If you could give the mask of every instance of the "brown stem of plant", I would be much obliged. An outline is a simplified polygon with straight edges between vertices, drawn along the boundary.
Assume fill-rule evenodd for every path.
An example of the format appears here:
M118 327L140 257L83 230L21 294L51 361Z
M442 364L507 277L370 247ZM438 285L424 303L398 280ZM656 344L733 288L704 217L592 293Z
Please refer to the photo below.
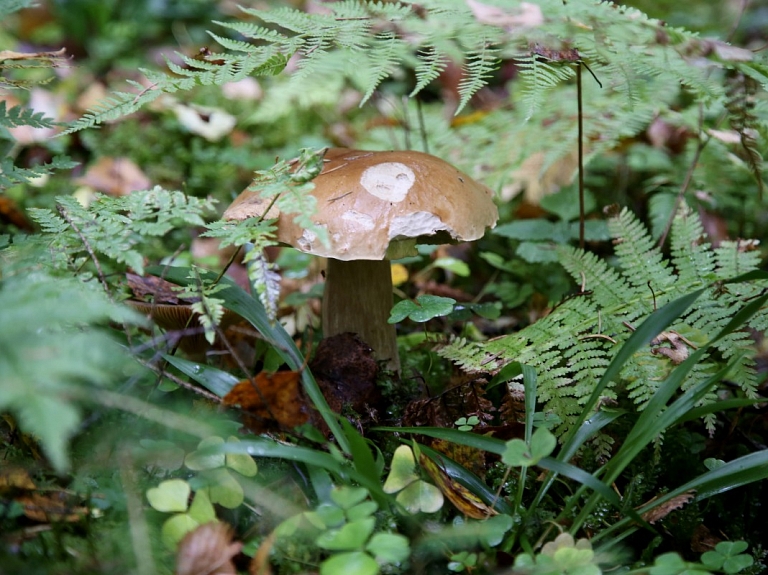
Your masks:
M699 108L699 139L693 159L687 171L683 182L677 195L674 207L665 226L664 230L659 239L658 244L659 248L663 247L671 229L672 224L682 202L684 196L691 182L693 174L700 158L702 152L709 140L710 139L702 139L703 125L703 107L700 103Z
M145 361L138 357L135 357L136 361L141 365L154 372L162 378L166 378L175 384L194 393L202 396L216 403L221 403L222 399L216 395L201 388L184 381L172 374L166 371L162 368L152 364L151 362Z
M579 246L582 251L585 247L585 210L584 187L584 170L583 147L583 115L582 92L582 64L580 61L577 65L576 75L577 79L577 102L578 150L578 177L579 199Z

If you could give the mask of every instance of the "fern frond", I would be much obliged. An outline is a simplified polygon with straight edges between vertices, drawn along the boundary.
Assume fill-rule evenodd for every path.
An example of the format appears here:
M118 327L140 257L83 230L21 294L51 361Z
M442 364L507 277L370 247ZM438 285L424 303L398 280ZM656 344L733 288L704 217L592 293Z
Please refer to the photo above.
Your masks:
M25 125L34 128L52 128L56 126L56 121L50 118L46 118L43 112L36 112L32 109L17 105L7 110L5 99L0 102L0 125L9 128Z
M463 67L463 76L458 86L458 91L460 99L456 112L457 115L466 105L472 96L487 84L487 80L498 67L500 50L493 47L491 37L483 37L479 48L473 49L468 52Z
M43 231L49 235L50 251L74 259L78 253L84 252L83 239L88 241L90 248L96 253L133 268L137 274L142 274L144 269L144 256L140 248L153 238L164 236L182 222L194 226L203 226L202 212L213 209L213 201L189 197L178 191L166 191L158 186L151 190L134 192L129 195L117 198L99 196L87 209L71 196L57 197L57 204L62 215L58 215L53 210L29 209L30 216L43 227Z
M478 344L457 340L438 352L445 357L458 360L465 370L482 370L489 357L494 359L492 366L515 360L535 368L538 375L538 397L546 409L562 421L557 430L562 432L573 422L581 404L590 396L612 358L637 325L657 307L674 298L709 285L689 310L647 347L637 352L624 366L619 379L610 383L604 394L609 398L626 397L641 410L674 368L694 350L709 343L742 307L768 286L766 281L728 285L724 289L712 282L730 278L757 268L760 254L748 242L725 242L714 251L702 238L702 225L694 212L684 206L674 219L672 230L673 246L670 260L666 260L635 216L625 210L609 220L609 228L616 243L618 269L612 269L593 255L565 246L558 249L559 260L585 291L565 301L545 317L518 332ZM734 332L715 343L688 375L682 386L686 389L707 378L726 364L731 366L729 380L737 382L747 397L756 396L757 380L754 359L754 344L747 330ZM750 321L751 328L768 325L767 309L759 311ZM703 398L702 403L715 401L716 393ZM713 419L704 421L708 430L712 431Z
M575 75L574 64L549 63L536 54L532 54L526 57L520 58L517 63L520 68L520 77L524 84L523 101L526 112L525 121L529 120L541 106L550 91L559 84L568 80Z
M0 189L5 189L21 183L28 183L32 180L43 176L52 174L56 170L67 169L71 169L79 165L63 156L55 156L50 162L27 168L18 167L13 164L10 158L6 157L0 159Z
M408 97L413 97L421 91L439 76L445 69L448 63L447 58L433 46L418 50L417 54L418 62L415 67L414 71L416 76L416 84Z
M280 291L280 283L281 277L275 268L276 266L267 260L262 250L251 249L248 250L244 259L247 268L249 280L253 289L264 307L270 321L274 323L277 319L277 315Z
M635 215L625 208L614 218L610 218L608 223L610 232L614 239L616 253L625 269L636 270L643 270L642 274L627 274L629 283L638 291L651 290L659 296L655 306L659 307L671 298L661 296L671 286L675 283L675 278L663 256L643 224Z

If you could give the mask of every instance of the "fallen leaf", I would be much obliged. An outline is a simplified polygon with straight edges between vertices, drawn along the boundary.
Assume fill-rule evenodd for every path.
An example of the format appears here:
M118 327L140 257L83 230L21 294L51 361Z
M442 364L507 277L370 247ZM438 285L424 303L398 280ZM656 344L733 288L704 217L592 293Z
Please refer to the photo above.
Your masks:
M252 559L249 566L249 575L272 575L272 571L269 562L270 554L276 538L275 532L273 532L262 541Z
M476 0L466 0L467 3L478 22L503 28L508 32L518 28L528 28L542 25L544 21L541 9L538 5L526 2L522 2L518 11L514 12L508 12L501 8L481 3Z
M151 188L151 181L131 159L123 157L114 158L108 157L102 157L89 167L84 176L74 180L78 184L85 185L111 196L122 196L137 190L145 190Z
M671 499L665 503L654 508L647 512L642 514L642 518L649 523L653 524L665 517L674 510L679 509L683 507L695 497L695 491L690 490ZM649 502L654 500L656 498L652 498Z
M242 543L232 541L233 531L229 524L218 522L202 524L190 532L182 539L179 545L176 562L176 575L235 575L237 572L231 559L242 550Z
M305 397L300 382L302 372L285 371L274 373L261 372L254 379L238 382L224 398L223 403L227 405L238 405L244 412L245 425L253 432L258 433L274 429L283 430L292 429L308 421L311 408Z
M0 50L0 61L5 60L28 60L32 59L39 60L47 60L51 62L51 65L63 63L63 58L66 52L66 48L62 48L56 51L33 52L24 53L7 50Z
M15 226L20 230L30 232L34 232L34 227L23 212L12 199L7 196L3 195L0 198L0 224L10 224Z
M213 142L218 141L231 132L236 123L236 118L220 109L194 105L189 106L181 104L176 104L173 109L180 124L193 133L201 136L207 140Z
M460 512L468 517L475 519L484 519L490 516L497 515L497 511L487 505L478 497L468 489L461 484L454 480L430 458L423 454L420 454L419 461L422 467L429 475L437 487L442 493Z
M31 520L42 523L65 522L78 522L86 518L89 514L89 508L72 504L73 495L67 492L59 490L45 492L35 491L16 497L15 501L22 506L24 515Z
M32 490L36 489L36 485L32 480L28 472L20 467L14 467L8 466L0 470L0 495L6 496L9 494L19 490Z

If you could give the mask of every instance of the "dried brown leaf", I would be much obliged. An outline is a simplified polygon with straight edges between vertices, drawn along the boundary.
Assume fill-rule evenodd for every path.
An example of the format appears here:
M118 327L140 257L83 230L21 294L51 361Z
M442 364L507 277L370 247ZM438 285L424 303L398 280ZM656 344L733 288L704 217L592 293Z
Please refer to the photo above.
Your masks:
M647 512L642 514L642 518L651 524L662 519L674 510L681 508L694 498L695 492L693 489L671 499L665 503L654 508Z
M88 169L83 177L77 179L76 183L88 186L112 196L121 196L126 195L133 191L150 189L152 182L131 159L123 157L114 158L108 157L102 157Z
M232 542L233 532L232 528L226 523L215 522L201 525L186 535L179 544L176 563L176 575L236 575L237 571L231 559L239 553L242 547L242 542Z
M257 434L273 429L286 430L294 428L308 421L311 413L311 407L304 394L300 383L301 372L285 371L274 373L261 372L252 380L244 380L235 385L224 398L224 405L239 405L245 414L245 425Z

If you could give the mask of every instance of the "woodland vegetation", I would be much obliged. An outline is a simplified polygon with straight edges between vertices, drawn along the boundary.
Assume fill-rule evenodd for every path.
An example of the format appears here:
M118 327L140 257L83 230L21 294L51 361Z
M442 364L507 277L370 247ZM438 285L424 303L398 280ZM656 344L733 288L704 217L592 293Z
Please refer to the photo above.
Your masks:
M249 1L165 0L0 0L0 574L276 574L507 573L541 575L763 573L768 562L767 485L768 211L763 169L768 123L768 9L751 0L601 2L594 0ZM391 264L400 372L388 372L358 337L322 338L323 260L277 244L274 219L225 220L221 214L246 187L320 237L312 191L327 148L422 151L438 156L492 189L500 221L476 242L425 246Z

